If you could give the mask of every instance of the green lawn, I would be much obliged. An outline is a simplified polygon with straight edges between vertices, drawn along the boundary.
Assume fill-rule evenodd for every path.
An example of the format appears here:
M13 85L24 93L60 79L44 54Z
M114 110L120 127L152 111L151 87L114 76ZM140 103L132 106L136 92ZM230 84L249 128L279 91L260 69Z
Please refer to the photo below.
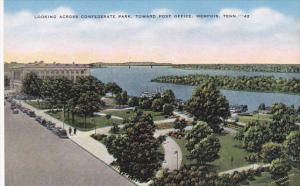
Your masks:
M267 172L263 172L261 176L255 177L255 180L248 182L245 184L239 184L241 185L258 186L276 186L273 179L272 179L270 174ZM300 184L300 178L299 180L300 174L300 170L296 168L293 168L289 173L289 186L299 186Z
M218 171L223 171L247 165L249 163L243 158L248 154L245 150L240 147L241 143L233 139L233 136L229 135L219 136L221 147L219 154L220 156L221 157L213 162L212 161L213 168L214 168ZM183 157L183 159L182 163L184 164L188 164L192 162L185 157L189 153L185 147L186 141L183 137L182 139L174 139L180 147L182 151ZM231 163L231 157L233 157L233 161Z
M69 121L66 115L65 119L65 123L66 123L71 126L76 127L80 130L81 130L85 131L94 129L96 123L96 127L99 128L107 126L111 126L113 122L120 124L121 124L122 121L114 119L107 119L103 116L97 116L87 117L86 129L85 127L84 129L84 117L79 116L75 115L74 120L76 122L72 123L71 119L71 115ZM63 112L59 111L60 112L48 112L46 113L53 117L62 121L63 119ZM95 122L91 121L94 120L95 120Z
M215 165L217 170L222 171L240 167L249 164L245 159L248 153L243 149L241 147L241 142L238 141L233 139L233 136L228 134L228 135L221 136L219 137L221 145L221 148L219 154L220 158L214 161L212 165ZM233 161L231 162L232 157L233 157Z
M37 108L38 109L50 109L50 106L47 102L43 101L38 101L40 102L36 101L26 101L24 102L32 106L33 107Z
M255 120L264 121L271 121L272 119L271 120L272 115L255 114L252 116L239 116L239 122L246 123L250 122L251 121L257 121Z
M125 118L129 118L133 116L134 112L133 110L114 110L110 111L104 111L104 113L109 114L120 117ZM156 112L147 110L143 110L143 113L146 114L151 114L153 118L154 121L159 120L165 119L164 115L160 112Z

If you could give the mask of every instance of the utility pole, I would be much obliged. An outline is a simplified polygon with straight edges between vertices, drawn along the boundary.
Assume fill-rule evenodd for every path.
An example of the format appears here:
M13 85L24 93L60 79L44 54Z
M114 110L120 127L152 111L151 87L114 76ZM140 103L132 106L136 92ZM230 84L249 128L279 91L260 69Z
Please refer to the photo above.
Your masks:
M178 151L177 150L173 153L176 154L177 160L177 171L179 169L178 164Z

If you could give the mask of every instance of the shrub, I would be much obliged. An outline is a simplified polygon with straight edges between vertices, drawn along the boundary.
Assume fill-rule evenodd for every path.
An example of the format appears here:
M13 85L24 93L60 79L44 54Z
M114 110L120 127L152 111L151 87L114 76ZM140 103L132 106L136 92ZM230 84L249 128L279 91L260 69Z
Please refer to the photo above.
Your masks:
M104 117L106 117L106 119L111 119L111 114L108 114Z
M281 144L275 143L269 142L271 143L267 143L262 146L262 148L261 155L264 161L268 163L269 163L275 159L279 158L283 156L283 152L282 149L283 149Z
M245 158L246 161L253 163L259 161L260 157L258 153L252 153L248 154Z
M104 134L93 134L90 136L99 141L101 141L108 136Z

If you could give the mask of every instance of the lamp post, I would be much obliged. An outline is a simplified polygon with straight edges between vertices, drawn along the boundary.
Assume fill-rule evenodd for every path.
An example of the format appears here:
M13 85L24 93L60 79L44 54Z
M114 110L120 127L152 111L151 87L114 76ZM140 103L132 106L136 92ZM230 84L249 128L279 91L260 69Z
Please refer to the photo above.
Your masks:
M176 154L177 160L177 171L178 169L178 151L177 150L173 153Z
M63 115L63 121L62 119L63 123L63 130L64 128L64 124L65 120L64 122L65 118L63 113L62 117Z
M92 122L94 123L95 131L95 135L96 133L96 126L95 119L92 119Z

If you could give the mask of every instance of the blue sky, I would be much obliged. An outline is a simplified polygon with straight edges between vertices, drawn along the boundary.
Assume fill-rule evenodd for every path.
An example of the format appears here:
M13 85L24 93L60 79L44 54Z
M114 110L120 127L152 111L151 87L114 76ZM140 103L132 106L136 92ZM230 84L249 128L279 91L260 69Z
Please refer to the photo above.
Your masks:
M163 8L171 9L177 13L216 13L223 8L239 8L247 11L259 7L268 7L287 15L297 18L300 17L300 0L204 0L200 1L194 0L123 0L55 0L41 0L37 2L37 0L5 0L4 7L5 5L5 12L9 13L13 12L17 12L21 10L29 10L33 12L38 12L47 9L53 9L63 5L72 8L77 13L102 13L122 10L123 11L131 13L142 13L149 12L154 9Z
M300 55L300 0L205 0L201 1L191 0L163 0L159 1L133 0L104 1L86 0L69 1L65 0L5 0L4 28L5 60L10 61L29 62L38 61L71 63L73 61L81 63L86 63L102 61L109 62L140 61L147 61L181 63L299 63ZM218 14L222 18L214 19L200 19L195 16L189 19L142 19L138 18L130 19L52 19L36 18L36 15L77 15L86 15L113 14L118 15L129 14L133 15L138 14L172 15L179 14ZM247 18L240 17L232 19L225 18L221 15L251 15Z

